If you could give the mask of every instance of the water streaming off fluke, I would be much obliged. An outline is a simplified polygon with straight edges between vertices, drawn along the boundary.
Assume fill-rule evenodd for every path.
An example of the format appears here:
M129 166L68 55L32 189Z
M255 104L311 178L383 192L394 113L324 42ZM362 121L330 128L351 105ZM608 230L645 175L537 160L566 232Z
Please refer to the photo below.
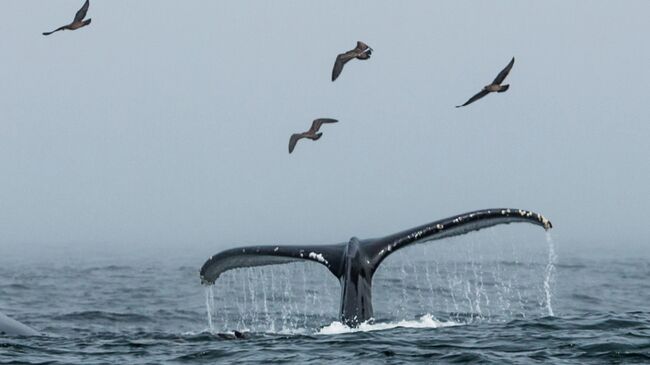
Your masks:
M396 253L387 259L373 278L375 315L370 328L399 327L398 323L418 323L428 316L436 323L462 324L477 321L508 321L512 319L553 315L552 298L556 255L553 241L548 233L545 242L527 234L525 239L517 234L502 234L508 230L496 230L493 234L451 238L440 244L415 246ZM307 262L232 270L223 274L214 286L214 291L206 290L206 307L208 311L208 326L212 332L246 331L276 333L322 333L323 326L332 327L339 321L338 314L340 294L340 285L324 266Z

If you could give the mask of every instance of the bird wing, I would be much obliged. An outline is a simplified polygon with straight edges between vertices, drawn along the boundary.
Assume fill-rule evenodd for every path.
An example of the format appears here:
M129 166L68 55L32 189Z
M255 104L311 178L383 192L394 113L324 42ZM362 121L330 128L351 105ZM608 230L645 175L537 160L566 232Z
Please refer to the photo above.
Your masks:
M489 91L485 90L481 90L480 92L476 94L472 97L465 103L461 105L456 106L456 108L461 107L463 107L472 103L480 99L486 95L489 94Z
M86 0L86 1L82 7L78 10L73 21L74 22L81 22L86 16L87 12L89 8L89 0Z
M289 153L292 153L298 141L299 140L305 137L303 133L297 133L291 135L289 143Z
M341 73L344 66L347 62L356 57L356 50L352 50L338 55L335 62L332 73L332 81L335 81Z
M371 56L373 49L366 44L358 40L357 45L357 46L354 51L356 52L356 58L364 60L370 58L370 55Z
M311 128L309 129L308 133L317 133L323 123L334 123L338 122L338 120L329 118L321 118L313 121L312 124Z
M357 41L357 44L355 50L356 51L359 53L365 52L367 50L371 48L366 44L364 42L358 41Z
M61 26L63 27L60 27L50 32L46 32L42 33L43 35L47 36L58 31L66 29L66 26Z
M514 56L512 59L506 67L499 73L495 79L494 78L493 84L497 84L500 85L505 79L507 77L513 66L515 61L515 60Z

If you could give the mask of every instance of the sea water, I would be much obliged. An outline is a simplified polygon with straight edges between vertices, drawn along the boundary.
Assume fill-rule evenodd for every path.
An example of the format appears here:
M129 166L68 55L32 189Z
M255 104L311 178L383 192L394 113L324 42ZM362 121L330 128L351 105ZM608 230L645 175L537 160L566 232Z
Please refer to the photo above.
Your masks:
M0 335L0 364L94 364L117 363L139 364L182 363L342 363L576 363L650 363L650 261L641 255L594 255L561 249L573 245L530 229L512 232L512 226L412 247L396 252L383 263L373 279L374 320L355 328L346 327L338 321L340 284L323 265L313 263L235 270L225 273L213 287L201 287L197 271L210 254L165 257L151 255L103 256L79 255L22 256L18 253L0 256L0 311L39 330L44 336L24 338Z

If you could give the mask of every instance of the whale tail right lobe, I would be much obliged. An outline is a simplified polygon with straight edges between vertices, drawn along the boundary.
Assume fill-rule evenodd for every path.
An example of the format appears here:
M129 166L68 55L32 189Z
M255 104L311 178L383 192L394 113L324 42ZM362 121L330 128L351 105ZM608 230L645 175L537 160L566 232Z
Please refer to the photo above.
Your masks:
M552 228L551 222L541 215L531 211L507 208L497 208L470 212L436 221L387 236L367 241L364 249L369 257L374 273L382 262L392 253L400 249L414 244L427 242L464 234L501 224L505 224L521 222L534 224L542 227L546 230Z

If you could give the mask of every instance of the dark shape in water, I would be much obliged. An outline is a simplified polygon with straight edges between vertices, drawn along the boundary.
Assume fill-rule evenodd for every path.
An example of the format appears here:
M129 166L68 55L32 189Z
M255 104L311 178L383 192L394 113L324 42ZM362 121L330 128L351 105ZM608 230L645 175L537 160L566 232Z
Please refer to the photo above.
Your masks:
M547 229L553 228L551 222L539 214L527 210L499 208L475 211L447 218L380 238L360 240L354 236L348 243L327 245L299 246L257 246L229 249L209 258L200 270L202 284L213 284L222 273L231 269L289 263L304 260L314 261L323 264L339 279L341 285L340 320L348 326L355 327L373 317L371 294L372 277L383 260L393 252L409 245L460 235L496 225L520 222L535 224Z
M315 141L319 139L322 135L322 133L317 133L323 123L334 123L338 122L338 120L326 118L320 118L322 119L317 119L312 122L310 129L306 132L293 134L290 138L289 145L289 153L292 153L298 141L303 138L307 138Z
M513 57L509 64L500 72L491 84L485 86L480 92L476 94L472 97L465 103L455 107L457 108L465 106L470 104L480 99L488 94L492 92L499 92L499 93L507 91L510 84L502 85L501 84L505 79L508 75L514 64L515 58Z
M335 81L341 73L344 66L347 62L355 58L357 59L364 60L370 58L373 49L364 43L358 40L357 45L354 49L338 55L335 61L332 73L332 81Z
M0 335L21 336L36 336L40 334L35 330L1 313L0 314Z
M91 19L83 20L87 13L89 6L89 0L87 0L84 4L77 12L75 16L73 21L69 24L60 27L50 32L47 32L41 33L46 36L61 30L75 30L88 25L91 23Z

